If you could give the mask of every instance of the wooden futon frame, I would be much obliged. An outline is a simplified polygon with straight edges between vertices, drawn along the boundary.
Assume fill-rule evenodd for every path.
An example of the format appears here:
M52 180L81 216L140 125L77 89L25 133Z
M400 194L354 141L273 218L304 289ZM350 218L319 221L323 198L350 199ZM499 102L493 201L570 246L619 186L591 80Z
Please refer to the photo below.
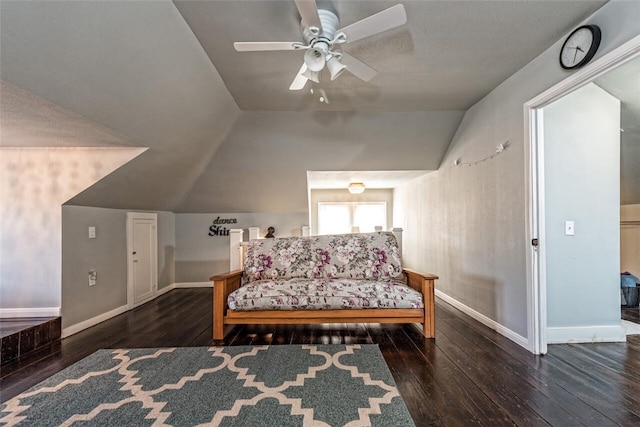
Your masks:
M311 324L334 323L419 323L423 325L423 335L428 338L435 338L434 283L438 276L431 274L426 274L408 269L404 269L408 285L422 293L424 300L424 309L350 309L328 310L281 310L239 311L227 310L227 296L241 285L242 269L210 277L214 287L213 296L213 339L220 340L224 338L226 325L253 324Z
M228 295L242 285L244 255L242 238L243 230L230 230L230 266L232 271L210 277L214 287L213 296L213 339L222 340L225 336L225 328L229 325L254 324L311 324L334 323L420 323L423 327L423 335L428 338L435 338L434 293L434 283L438 276L431 274L420 273L411 269L403 269L408 285L422 294L424 308L391 308L353 309L311 310L307 309L285 310L252 310L244 311L228 309L227 303ZM402 234L402 229L394 229L393 233L396 238L401 254ZM257 237L257 227L249 228L250 239ZM303 227L303 236L308 235Z

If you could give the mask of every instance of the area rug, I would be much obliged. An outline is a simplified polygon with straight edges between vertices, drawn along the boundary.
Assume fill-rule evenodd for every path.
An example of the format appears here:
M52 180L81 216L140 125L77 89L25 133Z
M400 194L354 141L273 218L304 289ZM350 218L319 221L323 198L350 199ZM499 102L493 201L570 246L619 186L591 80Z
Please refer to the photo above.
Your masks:
M202 425L227 426L415 426L377 345L276 345L272 346L254 346L100 350L46 380L0 406L0 422L7 425L64 425L146 426L159 425L187 426Z

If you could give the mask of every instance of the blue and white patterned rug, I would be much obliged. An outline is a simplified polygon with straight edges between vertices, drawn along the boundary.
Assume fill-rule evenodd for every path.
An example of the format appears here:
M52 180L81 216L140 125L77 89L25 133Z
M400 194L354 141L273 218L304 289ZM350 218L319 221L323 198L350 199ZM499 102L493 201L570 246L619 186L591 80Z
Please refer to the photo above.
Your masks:
M259 346L100 350L0 406L0 422L7 425L83 425L134 426L159 425L190 426L197 425L234 426L415 426L377 345L278 345Z

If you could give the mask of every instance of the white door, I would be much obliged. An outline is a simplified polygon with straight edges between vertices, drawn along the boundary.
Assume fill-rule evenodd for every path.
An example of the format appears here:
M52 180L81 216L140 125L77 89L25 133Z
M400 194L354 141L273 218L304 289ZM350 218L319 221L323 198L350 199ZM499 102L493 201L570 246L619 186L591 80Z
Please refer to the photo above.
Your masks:
M144 213L128 212L127 217L128 280L128 287L127 300L129 308L135 307L156 297L157 293L157 213Z

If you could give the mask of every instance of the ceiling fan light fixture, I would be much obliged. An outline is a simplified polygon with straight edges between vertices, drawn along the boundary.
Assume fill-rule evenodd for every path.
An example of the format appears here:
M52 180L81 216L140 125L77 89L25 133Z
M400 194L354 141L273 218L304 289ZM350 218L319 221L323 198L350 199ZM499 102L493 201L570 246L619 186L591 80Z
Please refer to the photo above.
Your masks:
M308 68L306 68L308 69L301 74L301 75L309 80L310 80L316 83L319 83L319 71L313 71Z
M338 58L333 54L326 63L327 68L330 73L332 81L339 77L343 73L347 66L340 62Z
M310 48L305 52L304 57L304 61L308 69L315 72L319 72L324 68L326 61L324 52L320 49L316 48Z
M369 81L377 74L375 70L347 53L332 50L338 45L346 44L384 32L407 23L407 16L403 4L397 4L346 26L340 27L340 20L333 6L324 0L294 0L300 16L303 42L297 41L275 42L258 41L254 42L234 42L235 49L240 52L259 51L280 51L305 49L303 64L288 90L301 90L309 79L302 75L306 70L310 70L309 76L313 76L315 82L318 82L317 75L326 65L331 75L331 80L335 80L346 68L354 76L364 81ZM322 3L320 8L318 3Z
M365 187L364 183L360 182L351 182L348 186L348 191L352 194L360 194L364 192L365 188Z

